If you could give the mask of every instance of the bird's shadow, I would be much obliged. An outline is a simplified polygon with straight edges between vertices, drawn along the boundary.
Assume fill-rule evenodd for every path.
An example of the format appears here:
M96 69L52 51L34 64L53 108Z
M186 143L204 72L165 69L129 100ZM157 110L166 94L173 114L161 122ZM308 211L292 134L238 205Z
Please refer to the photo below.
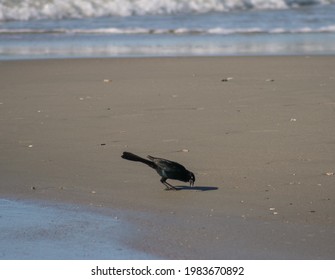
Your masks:
M194 187L190 186L175 186L175 189L178 191L182 190L197 191L213 191L218 189L218 187L210 186L192 186Z

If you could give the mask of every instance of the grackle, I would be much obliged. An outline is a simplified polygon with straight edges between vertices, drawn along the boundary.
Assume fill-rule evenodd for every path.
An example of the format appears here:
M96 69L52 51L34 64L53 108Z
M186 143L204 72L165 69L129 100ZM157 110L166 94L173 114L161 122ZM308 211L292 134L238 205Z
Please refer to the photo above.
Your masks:
M189 171L182 165L176 162L170 161L166 159L158 158L150 156L147 156L148 159L143 158L136 155L125 151L121 157L127 160L141 162L147 165L156 170L158 174L162 177L160 181L166 186L166 190L178 190L166 181L168 179L172 179L190 183L190 186L193 186L195 181L195 177L193 173Z

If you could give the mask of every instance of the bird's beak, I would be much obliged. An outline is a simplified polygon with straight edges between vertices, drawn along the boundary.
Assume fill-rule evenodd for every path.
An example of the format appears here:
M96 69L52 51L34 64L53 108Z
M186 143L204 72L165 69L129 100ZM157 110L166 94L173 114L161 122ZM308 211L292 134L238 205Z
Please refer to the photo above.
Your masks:
M193 187L194 185L194 181L192 180L190 180L190 186Z

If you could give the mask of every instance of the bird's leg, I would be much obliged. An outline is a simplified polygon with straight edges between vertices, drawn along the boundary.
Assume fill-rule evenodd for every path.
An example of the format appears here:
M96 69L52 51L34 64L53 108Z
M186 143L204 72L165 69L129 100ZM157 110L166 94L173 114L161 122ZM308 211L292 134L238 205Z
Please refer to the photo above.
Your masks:
M166 183L167 178L163 178L160 180L162 184L163 183L166 187L165 191L166 190L178 190L176 188L167 182Z
M164 183L163 183L166 187L165 191L166 190L177 190L175 187L170 184L166 182Z

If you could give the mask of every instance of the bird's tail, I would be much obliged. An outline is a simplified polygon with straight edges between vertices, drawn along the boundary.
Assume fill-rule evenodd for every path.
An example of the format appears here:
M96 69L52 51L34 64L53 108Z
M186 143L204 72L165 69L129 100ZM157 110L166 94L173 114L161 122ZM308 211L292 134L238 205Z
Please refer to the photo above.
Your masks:
M136 161L141 162L153 168L157 167L155 166L157 165L153 162L144 158L138 156L132 153L127 152L123 152L122 156L120 156L124 159L132 161Z

